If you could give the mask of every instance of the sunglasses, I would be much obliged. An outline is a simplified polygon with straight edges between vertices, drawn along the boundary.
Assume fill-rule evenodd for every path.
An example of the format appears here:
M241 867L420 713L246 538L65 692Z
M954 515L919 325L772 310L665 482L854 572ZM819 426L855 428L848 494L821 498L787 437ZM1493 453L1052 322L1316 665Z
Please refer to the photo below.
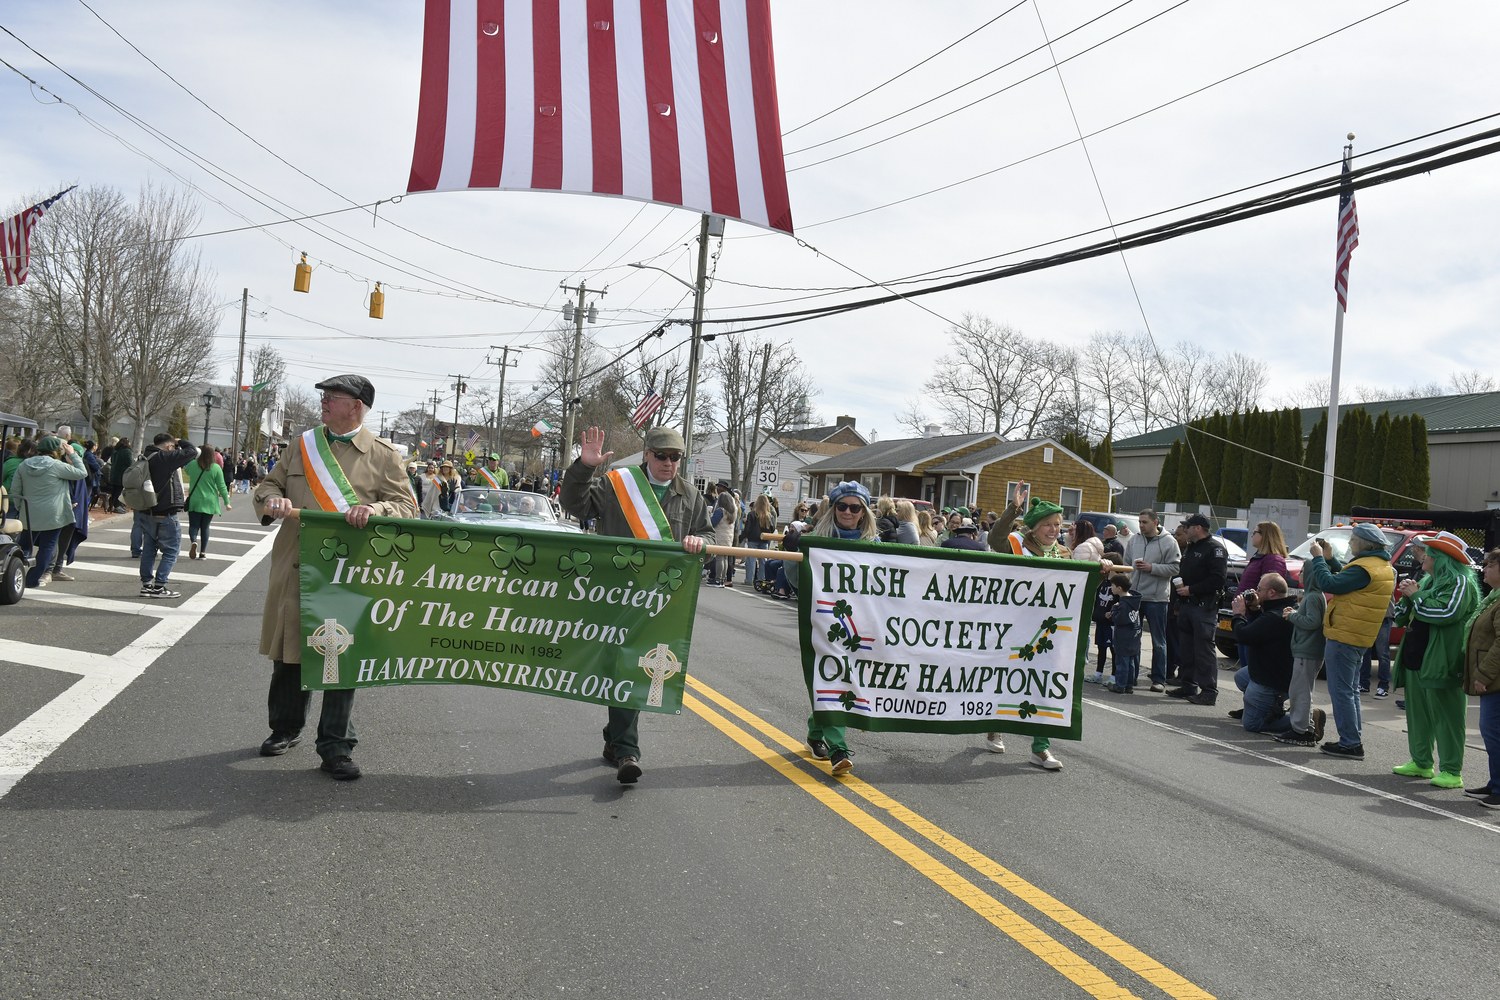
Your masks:
M679 462L682 457L681 453L656 451L652 451L652 455L659 461L668 462Z
M835 504L835 509L839 512L859 512L864 509L863 505L857 502L851 503L839 502Z

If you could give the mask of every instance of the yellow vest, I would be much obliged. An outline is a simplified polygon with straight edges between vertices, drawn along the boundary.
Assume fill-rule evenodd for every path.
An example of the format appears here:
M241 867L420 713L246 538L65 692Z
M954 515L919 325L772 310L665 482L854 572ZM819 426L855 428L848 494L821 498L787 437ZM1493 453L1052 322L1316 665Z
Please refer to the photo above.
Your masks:
M1370 583L1361 590L1342 595L1328 594L1324 620L1324 638L1363 648L1371 646L1379 634L1394 589L1395 573L1388 559L1363 556L1352 560L1348 565L1363 567L1370 576Z

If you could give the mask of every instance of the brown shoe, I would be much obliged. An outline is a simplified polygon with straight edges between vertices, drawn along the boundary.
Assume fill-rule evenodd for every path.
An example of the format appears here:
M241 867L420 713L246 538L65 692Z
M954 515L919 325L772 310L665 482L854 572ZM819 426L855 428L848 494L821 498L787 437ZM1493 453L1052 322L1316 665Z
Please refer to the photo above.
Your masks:
M621 784L632 784L637 782L643 773L637 758L633 756L626 756L618 760L617 779Z
M1313 726L1312 731L1314 742L1321 742L1325 733L1326 721L1326 713L1323 709L1314 708L1311 713Z
M189 558L191 560L196 560L198 557L198 544L195 540L191 545L190 549Z

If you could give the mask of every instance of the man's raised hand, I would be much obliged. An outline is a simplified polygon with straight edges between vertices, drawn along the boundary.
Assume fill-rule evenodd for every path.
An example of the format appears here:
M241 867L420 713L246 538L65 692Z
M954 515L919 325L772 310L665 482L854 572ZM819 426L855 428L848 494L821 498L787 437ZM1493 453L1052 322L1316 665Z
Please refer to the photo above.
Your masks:
M580 461L587 466L596 467L609 460L614 455L613 451L607 452L602 452L604 441L604 433L599 427L589 427L582 432Z

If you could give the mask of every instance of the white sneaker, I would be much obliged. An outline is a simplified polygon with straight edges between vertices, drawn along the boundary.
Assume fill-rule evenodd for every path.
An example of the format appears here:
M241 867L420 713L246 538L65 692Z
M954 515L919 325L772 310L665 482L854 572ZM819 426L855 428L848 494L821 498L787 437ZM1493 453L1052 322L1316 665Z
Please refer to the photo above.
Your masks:
M1087 683L1096 684L1103 684L1103 677L1102 673L1096 673L1091 675L1086 676L1085 679Z
M1047 770L1054 771L1062 769L1062 762L1055 757L1050 750L1044 750L1040 754L1034 753L1030 756L1030 763L1036 766Z
M53 581L53 574L50 570L42 574L38 581L37 588L45 588Z
M988 733L985 738L985 746L993 753L1001 754L1005 752L1005 747L1001 733Z

